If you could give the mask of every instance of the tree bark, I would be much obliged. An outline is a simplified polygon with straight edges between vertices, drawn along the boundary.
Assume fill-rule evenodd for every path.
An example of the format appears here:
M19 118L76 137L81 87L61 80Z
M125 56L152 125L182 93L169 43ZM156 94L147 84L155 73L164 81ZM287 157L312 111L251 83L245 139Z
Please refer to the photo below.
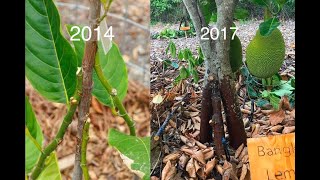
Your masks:
M221 87L222 100L224 105L225 114L226 114L227 127L230 139L230 144L233 148L237 149L242 143L246 144L246 136L242 119L241 111L238 105L237 98L235 91L235 86L229 58L229 54L231 33L230 26L232 25L233 17L234 10L238 0L216 0L217 10L218 16L217 23L217 27L220 31L224 28L226 28L226 36L220 35L216 42L217 60L221 64L217 64L218 74L219 80Z
M208 33L205 37L210 39L206 40L201 39L201 29L204 27L208 27L208 25L205 21L197 1L191 0L183 0L185 6L195 27L197 37L204 56L205 62L205 66L206 72L205 70L204 88L202 94L201 117L200 137L200 141L203 143L212 141L212 129L209 122L212 117L212 103L211 99L213 83L214 79L218 79L217 75L218 75L216 67L215 54L214 49L215 51L215 44L212 40Z
M213 128L214 132L214 143L217 154L217 155L220 159L222 156L223 155L225 155L224 146L223 148L222 140L225 136L223 121L222 117L221 104L221 96L220 92L219 81L217 80L215 80L213 84L212 93L212 105L213 113L212 120L210 124Z
M72 180L82 180L82 170L80 165L81 163L81 149L82 137L84 122L88 119L91 100L92 95L91 94L93 85L92 78L92 73L95 59L97 50L97 32L93 29L97 28L100 15L101 4L100 0L89 0L90 6L89 18L92 35L91 40L87 41L85 47L85 51L82 63L83 76L82 85L82 97L79 106L79 115L77 131L77 141L75 158L75 162L73 176Z

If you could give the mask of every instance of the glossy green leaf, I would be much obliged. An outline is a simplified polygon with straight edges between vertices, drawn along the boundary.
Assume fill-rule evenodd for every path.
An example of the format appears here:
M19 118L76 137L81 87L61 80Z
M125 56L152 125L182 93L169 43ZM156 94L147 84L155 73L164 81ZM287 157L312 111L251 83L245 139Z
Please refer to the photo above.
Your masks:
M121 154L122 159L123 159L125 164L136 174L141 178L145 180L150 179L150 137L139 137L127 135L117 131L114 129L110 129L109 131L108 138L109 144L117 149Z
M280 97L287 95L285 96L287 96L291 95L293 91L295 88L292 87L290 82L288 81L281 81L281 85L282 84L279 88L280 89L273 90L272 93Z
M119 49L117 45L113 42L111 48L108 52L106 56L103 51L100 41L98 47L98 52L96 58L100 58L100 64L104 75L111 85L111 86L117 90L117 94L121 101L122 100L123 100L126 95L128 87L128 77L126 65L123 59ZM92 92L93 95L103 104L110 107L114 107L111 97L100 81L94 70L93 74L93 78L94 84Z
M26 76L34 88L43 96L52 101L56 102L69 104L70 97L74 94L76 87L77 58L71 46L61 33L60 20L59 14L55 5L52 0L45 0L41 1L37 0L26 0L25 32L26 40L25 44L26 68Z
M270 93L269 97L271 105L272 105L275 110L278 110L279 108L279 103L281 99L276 95L271 93Z
M25 114L26 118L25 120L26 128L26 132L28 135L26 133L25 139L25 168L26 174L30 173L33 168L36 164L41 152L40 153L39 146L41 148L43 140L43 136L42 131L38 123L31 105L26 95L25 100Z
M80 40L78 41L72 41L76 53L78 65L80 67L82 65L82 61L84 53L85 43L82 38L80 33L77 34L76 32L77 32L76 28L72 29L74 30L72 32L71 29L72 27L79 27L81 29L83 28L80 26L73 25L67 24L66 26L68 34L69 34L71 38L71 36L74 36L74 39Z
M170 46L169 44L170 52L171 55L173 59L174 58L176 57L176 48L175 44L171 41L170 42Z
M295 88L295 78L292 78L290 81L290 83L293 88Z
M45 162L45 165L41 173L37 179L38 180L62 180L62 179L59 168L58 163L58 162L55 152L51 153L49 157L48 156Z
M269 103L269 101L264 99L259 99L256 101L256 105L259 107L264 107L268 105Z
M267 36L271 34L273 30L277 28L280 24L279 20L277 19L279 18L273 17L275 18L271 18L266 21L262 22L259 26L260 34L263 36Z

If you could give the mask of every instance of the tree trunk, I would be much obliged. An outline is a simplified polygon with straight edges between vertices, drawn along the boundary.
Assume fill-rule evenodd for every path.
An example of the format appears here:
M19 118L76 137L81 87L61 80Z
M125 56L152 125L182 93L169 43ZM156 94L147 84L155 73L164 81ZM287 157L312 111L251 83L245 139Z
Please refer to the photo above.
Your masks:
M220 32L220 35L217 41L213 41L209 36L209 33L206 37L210 40L201 40L201 29L204 27L208 27L208 25L205 21L199 6L198 1L192 0L183 0L183 1L193 23L196 31L197 37L199 40L202 51L205 58L205 66L206 70L205 75L204 88L202 94L201 120L200 131L200 141L203 143L211 141L211 133L212 128L208 125L211 118L215 113L215 119L220 119L221 115L221 103L220 105L220 109L214 99L214 105L209 96L213 97L213 82L218 80L220 87L220 92L226 116L228 130L230 137L230 145L234 148L236 148L243 143L246 143L246 136L240 110L237 102L237 98L233 81L233 75L229 61L230 35L230 28L233 18L233 13L237 0L216 0L216 4L218 9L218 17L217 28L221 31L222 29L226 28L226 37ZM214 132L215 136L221 137L221 131L215 130L219 132ZM216 147L221 146L221 142L215 138L215 144L220 144Z
M219 158L223 155L225 155L224 146L223 148L222 140L225 136L224 128L221 110L221 97L219 85L219 81L217 80L215 80L213 84L212 93L212 105L213 113L212 120L210 124L212 127L214 131L214 143L217 154L217 155Z
M83 76L82 85L82 97L79 106L79 114L77 130L77 141L75 157L75 162L73 176L73 180L82 180L82 170L80 165L81 163L81 151L82 135L84 123L87 119L89 115L89 110L91 102L91 97L92 97L91 93L93 85L92 78L92 73L96 54L97 50L97 32L92 29L97 28L98 24L97 20L100 18L100 11L101 5L100 0L89 0L90 4L90 10L89 15L90 25L91 31L93 34L90 40L86 42L84 55L82 63Z
M217 10L218 15L217 24L217 29L221 30L226 27L226 36L221 35L216 42L217 61L220 62L219 66L217 67L218 71L219 80L221 87L221 91L224 108L226 116L227 126L228 131L230 139L230 144L233 148L237 149L242 143L246 144L246 135L240 109L238 105L237 98L235 90L235 86L233 78L234 76L232 72L229 58L229 54L231 33L230 27L233 21L233 13L238 0L216 0Z
M203 40L199 37L201 37L201 29L204 27L209 27L206 23L198 5L197 1L191 0L183 0L183 1L193 23L196 31L196 35L200 43L201 48L205 59L205 69L206 69L205 73L204 88L202 94L201 116L200 133L200 141L203 143L212 141L212 128L209 123L211 119L213 114L211 97L212 95L213 81L218 79L216 65L214 49L215 49L215 43L211 40ZM210 39L209 33L205 37Z

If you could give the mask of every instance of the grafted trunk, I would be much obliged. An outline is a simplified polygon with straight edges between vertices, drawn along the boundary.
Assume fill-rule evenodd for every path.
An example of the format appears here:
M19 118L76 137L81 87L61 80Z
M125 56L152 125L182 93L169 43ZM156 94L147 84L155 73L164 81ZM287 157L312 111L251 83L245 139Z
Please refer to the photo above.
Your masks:
M242 143L246 144L246 134L244 128L244 124L243 124L241 112L238 104L234 86L233 84L233 80L231 80L228 76L224 76L226 77L221 81L221 90L222 98L224 109L226 116L227 127L229 135L230 145L235 149L239 147Z
M207 83L207 84L204 88L202 93L201 110L201 114L200 119L201 117L200 130L200 142L204 143L208 142L212 142L212 128L209 123L210 119L212 118L213 112L212 102L211 97L212 95L213 81L211 81Z
M221 97L219 84L218 80L215 80L213 83L212 94L212 105L213 113L212 120L210 124L213 128L214 132L214 143L217 154L217 155L219 158L223 155L225 155L224 148L222 143L222 139L224 136L224 129L222 116L221 107Z

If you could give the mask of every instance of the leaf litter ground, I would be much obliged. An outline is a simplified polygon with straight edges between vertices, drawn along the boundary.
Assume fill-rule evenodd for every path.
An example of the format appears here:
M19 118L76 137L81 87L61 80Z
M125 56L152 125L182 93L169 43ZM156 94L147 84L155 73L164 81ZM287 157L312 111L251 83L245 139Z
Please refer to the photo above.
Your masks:
M151 100L150 98L152 136L154 136L168 115L175 107L180 106L173 117L168 124L158 142L152 138L151 147L151 168L152 175L151 179L160 179L164 180L171 179L208 179L212 178L219 179L221 175L228 176L233 179L250 179L250 165L248 159L248 149L242 145L236 150L229 149L231 156L230 161L218 162L214 157L215 151L212 144L203 144L199 142L200 122L201 98L203 79L205 69L200 65L197 70L200 78L199 84L192 83L190 78L183 81L176 85L173 85L173 81L179 75L179 70L170 67L164 71L162 64L162 60L169 59L178 62L179 60L170 58L166 55L165 51L169 43L169 39L152 39L150 59L151 67ZM251 104L250 99L244 97L246 88L243 84L243 78L238 78L236 87L241 87L239 90L239 101L248 138L290 133L295 132L295 108L291 107L287 98L282 98L279 104L279 111L276 111L271 108L263 109L254 104L255 110L253 116L253 122L249 122L249 115L251 112ZM279 28L283 34L286 45L286 54L284 63L279 72L284 81L295 75L295 28L294 21L286 21L281 24ZM245 58L245 49L254 36L260 21L249 21L241 23L236 23L239 28L237 34L242 43L244 56ZM181 38L172 40L176 45L177 51L188 47L195 54L197 54L196 48L198 43L196 38ZM168 25L158 24L151 27L151 34L158 32L165 28L178 29L179 24ZM181 103L181 99L188 93L188 98ZM226 126L224 124L226 133L227 131Z

